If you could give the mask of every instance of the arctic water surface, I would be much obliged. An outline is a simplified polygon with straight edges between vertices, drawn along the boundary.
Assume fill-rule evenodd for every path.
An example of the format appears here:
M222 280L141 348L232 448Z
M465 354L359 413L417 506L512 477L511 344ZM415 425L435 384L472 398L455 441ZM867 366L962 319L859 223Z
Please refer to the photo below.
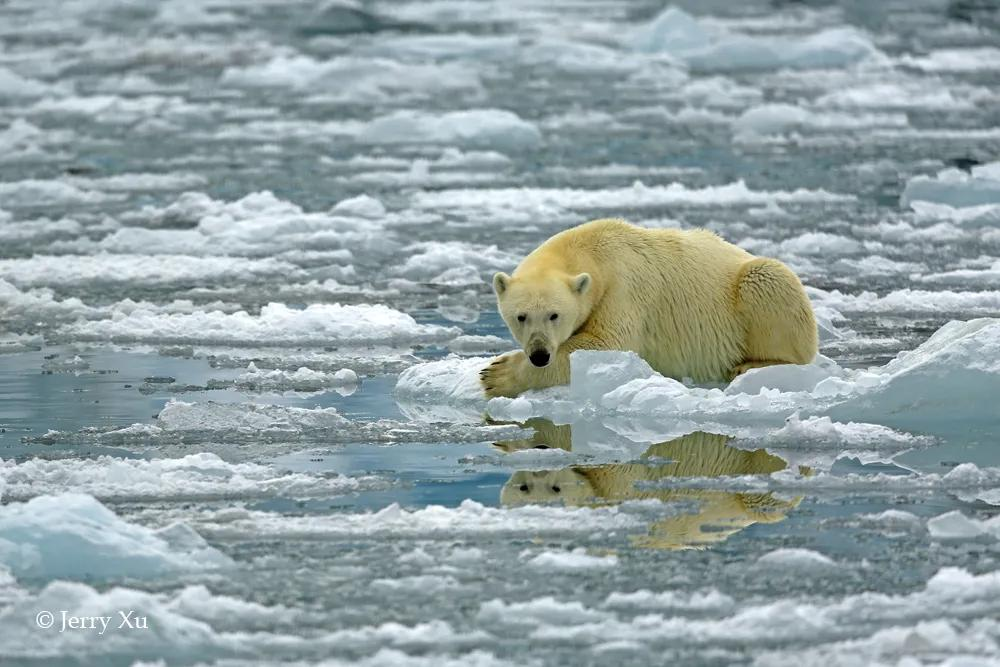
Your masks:
M5 0L0 5L0 659L2 665L847 665L1000 664L1000 269L1000 11L988 1L693 2L670 6L647 0L448 0L367 2L300 0ZM488 282L557 230L606 215L653 227L706 227L756 254L780 258L801 274L820 321L822 356L811 366L754 370L728 386L696 386L661 377L628 353L574 354L572 386L486 403L476 382L479 367L511 346Z

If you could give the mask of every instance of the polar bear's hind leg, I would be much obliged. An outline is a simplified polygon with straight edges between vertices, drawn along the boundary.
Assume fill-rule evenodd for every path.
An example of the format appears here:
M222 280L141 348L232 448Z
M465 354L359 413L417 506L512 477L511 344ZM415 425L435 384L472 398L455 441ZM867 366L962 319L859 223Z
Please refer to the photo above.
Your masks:
M818 338L815 318L810 302L798 277L784 263L768 258L756 258L746 262L738 272L736 284L736 306L746 330L744 361L733 369L734 376L753 368L782 364L806 364L812 362L818 350Z

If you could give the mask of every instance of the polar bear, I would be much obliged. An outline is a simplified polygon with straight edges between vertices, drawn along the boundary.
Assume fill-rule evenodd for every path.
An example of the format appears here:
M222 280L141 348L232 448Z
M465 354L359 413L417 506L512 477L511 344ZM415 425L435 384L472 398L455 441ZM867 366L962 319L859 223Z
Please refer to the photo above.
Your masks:
M646 535L631 535L632 544L647 548L674 549L702 548L725 539L752 524L779 522L800 503L800 498L783 500L769 493L739 492L694 488L656 488L656 483L674 478L740 475L766 475L786 468L785 461L761 449L750 451L729 446L732 437L704 432L695 432L673 440L653 445L640 458L654 460L643 462L596 465L578 465L556 470L516 471L502 489L500 499L504 507L538 503L560 503L570 506L602 506L633 500L655 499L665 503L694 503L693 511L671 514L652 524ZM550 430L547 435L569 435ZM799 468L801 474L811 474L811 470ZM653 461L670 461L661 465Z
M569 383L569 354L578 349L634 351L662 375L678 379L689 377L698 382L727 381L749 369L778 364L805 364L814 360L819 344L814 312L798 277L780 261L754 256L706 230L650 229L637 227L619 219L601 219L558 233L527 256L510 276L500 271L492 279L500 313L522 350L499 356L479 373L486 396L515 396L527 390Z

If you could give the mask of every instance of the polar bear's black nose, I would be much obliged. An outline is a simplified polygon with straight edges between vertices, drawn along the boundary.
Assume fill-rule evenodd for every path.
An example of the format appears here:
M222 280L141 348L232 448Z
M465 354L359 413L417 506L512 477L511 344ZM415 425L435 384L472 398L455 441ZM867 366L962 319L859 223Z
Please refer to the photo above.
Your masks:
M549 363L550 357L549 353L544 350L536 350L529 355L530 362L537 367L544 367Z

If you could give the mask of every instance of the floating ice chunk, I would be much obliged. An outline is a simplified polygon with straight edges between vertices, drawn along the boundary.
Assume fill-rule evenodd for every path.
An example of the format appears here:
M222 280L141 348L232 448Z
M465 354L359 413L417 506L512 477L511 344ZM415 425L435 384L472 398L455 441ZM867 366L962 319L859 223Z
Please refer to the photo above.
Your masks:
M397 270L400 276L416 281L450 284L481 284L485 278L485 274L500 270L508 270L517 264L519 258L515 254L501 250L495 245L472 244L458 241L440 242L431 241L414 244L402 249L409 255L406 260ZM466 280L455 280L454 276L458 270L468 274ZM452 281L447 281L448 276L453 276Z
M854 422L842 423L833 421L828 417L808 417L802 420L797 413L787 418L785 426L767 435L767 443L798 443L819 442L847 447L863 446L884 449L903 447L909 447L926 442L929 440L907 433L903 433L880 425Z
M54 87L41 81L24 77L6 67L0 66L0 90L5 98L37 98L51 93Z
M878 113L857 113L818 111L787 104L766 104L749 109L733 122L732 126L736 136L780 134L792 131L838 131L866 129L876 127L904 127L908 125L908 120L905 114Z
M74 138L74 133L70 130L44 130L25 120L18 118L11 123L6 129L0 131L0 162L12 163L26 161L45 161L58 159L66 154L49 152L47 148L60 145L68 145ZM4 89L0 82L0 90Z
M570 393L571 400L598 402L608 393L636 379L643 380L652 377L655 373L646 361L633 352L626 352L609 354L599 351L580 350L571 354L571 373L584 374L586 378L576 382L571 382Z
M836 568L837 564L830 558L814 550L802 548L780 548L763 555L757 559L757 566L783 571L812 571Z
M192 173L128 173L102 177L66 177L66 182L70 184L80 186L89 190L98 190L108 192L129 192L134 191L143 192L181 190L203 185L207 182L203 176Z
M974 108L975 91L959 91L944 87L928 86L926 81L919 79L912 81L886 81L834 90L821 96L815 100L815 106L820 109L832 107L837 108L872 109L913 109L958 110Z
M75 297L57 301L51 290L45 289L23 291L0 277L0 317L9 327L14 322L21 320L30 322L37 326L37 322L42 319L49 321L60 321L75 320L82 317L99 317L104 314L103 310L88 306Z
M0 201L9 208L26 207L36 207L63 206L73 204L97 204L121 197L94 190L82 189L68 182L60 180L47 180L29 179L10 182L0 182Z
M536 126L510 111L495 109L474 109L433 114L415 110L401 110L375 119L367 124L357 135L359 142L375 144L456 144L465 146L513 150L534 148L541 143L542 135Z
M294 265L271 258L251 259L236 257L194 257L182 255L103 254L65 256L38 255L28 258L0 259L0 277L20 287L120 287L139 284L160 286L189 285L193 282L214 282L247 281L266 276L288 275L295 276L299 270Z
M492 359L488 357L461 358L454 355L444 359L416 365L404 370L398 379L393 395L402 412L410 419L426 421L442 421L477 422L481 420L486 398L478 374Z
M630 593L612 592L606 599L603 606L607 608L622 609L672 609L690 611L696 611L729 612L735 605L733 598L714 589L685 593L678 591L670 591L654 592L647 590L641 590Z
M383 578L372 580L371 586L409 595L448 595L465 588L455 577L448 575L424 574L394 578Z
M626 40L633 50L649 53L665 53L680 59L699 70L763 70L787 67L803 69L845 67L866 59L881 55L869 38L857 30L849 27L829 29L803 37L781 36L765 37L735 33L716 25L710 25L675 7L668 7L651 22L632 31Z
M230 67L223 71L220 81L226 86L288 88L314 95L321 94L356 103L361 100L379 101L396 96L417 96L422 97L480 91L482 84L476 70L460 63L423 64L419 63L405 63L385 58L342 57L321 61L305 55L279 55L269 61L242 67Z
M930 537L941 540L951 540L972 539L984 536L991 536L1000 540L1000 517L996 517L986 520L980 520L967 517L958 509L950 512L933 517L927 521L927 527Z
M382 226L385 221L385 211L377 200L359 197L341 202L330 213L310 213L293 203L279 199L266 190L230 202L215 200L202 193L185 192L174 203L162 208L146 207L137 212L123 216L124 221L141 227L124 227L94 245L80 247L79 251L94 249L117 253L216 255L270 256L284 251L329 250L358 245L371 252L376 237L381 247L393 248L394 244L386 241Z
M856 294L845 294L835 290L828 292L813 291L813 298L817 304L847 313L862 313L866 312L885 313L936 313L959 314L992 314L1000 310L1000 291L934 291L903 288L881 296L871 292L863 292Z
M499 35L459 33L386 35L375 42L360 47L361 53L397 58L416 59L473 58L488 58L496 56L511 57L524 48L518 35Z
M783 392L812 392L818 383L832 377L844 377L845 373L834 361L819 354L812 363L802 365L784 364L752 369L735 378L725 389L725 394L759 394L763 388L777 389Z
M350 421L339 414L335 407L311 409L273 405L263 405L244 403L218 403L213 401L194 403L171 399L160 412L156 420L158 426L167 432L198 431L269 432L297 432L304 429L317 430L342 428Z
M926 274L918 276L919 282L936 284L953 285L964 285L972 287L991 286L1000 286L1000 260L996 260L990 267L983 269L959 269L937 273ZM998 223L1000 221L1000 206L996 207Z
M338 202L331 210L331 213L335 215L342 215L353 216L371 219L380 219L384 217L386 213L386 209L382 202L375 198L367 195L361 195Z
M221 27L232 26L240 22L232 12L214 10L214 8L207 8L200 3L189 0L167 0L159 5L154 22L187 27Z
M616 555L598 556L588 554L585 549L579 548L572 551L544 551L525 561L529 567L546 570L575 570L604 569L617 567L618 559Z
M332 373L313 370L307 367L301 367L294 371L287 371L279 369L267 370L259 370L252 361L247 369L235 379L235 384L238 388L259 391L287 391L318 392L330 388L341 390L351 389L350 394L359 382L358 375L353 370L345 368Z
M546 596L522 602L508 602L498 599L489 600L481 604L476 620L489 625L532 625L550 625L568 626L584 623L605 621L611 616L606 612L588 608L578 601L560 601L550 596Z
M173 459L122 459L104 456L92 460L68 459L53 460L31 459L18 464L12 460L0 461L0 484L6 483L4 498L23 499L41 495L67 492L86 493L101 499L128 500L142 500L265 497L277 496L299 498L346 494L369 488L385 487L385 482L376 478L329 477L298 473L284 473L271 467L254 463L227 463L214 454L200 453Z
M915 350L902 353L883 367L858 374L854 381L861 391L829 410L827 414L838 421L848 419L873 422L896 428L945 436L956 431L993 430L997 425L996 397L1000 391L1000 319L978 319L966 322L952 321L942 327L929 339ZM862 388L869 383L875 384L866 391Z
M77 221L65 218L57 220L43 219L19 222L9 222L5 220L2 211L0 213L0 242L9 247L19 244L31 245L35 244L40 245L46 242L59 238L80 236L83 232L83 226Z
M960 48L935 50L923 56L904 55L899 59L899 63L918 69L930 72L973 72L985 70L1000 70L1000 49L993 47L981 47L977 48Z
M488 507L467 498L457 507L429 506L414 510L407 510L394 503L377 512L292 517L284 514L236 509L204 512L199 518L199 527L219 536L260 535L293 537L298 536L314 539L352 539L362 536L392 535L430 539L451 538L458 535L536 534L541 535L576 534L589 535L599 531L613 531L645 525L644 517L618 506L591 508L529 505L509 508Z
M506 352L511 350L515 346L510 340L490 335L479 336L473 335L464 335L456 338L448 343L449 350L461 354L481 354L485 352L492 353Z
M60 330L61 335L80 340L108 340L118 342L192 343L226 345L267 345L294 347L303 345L326 346L332 343L349 344L403 344L441 342L446 341L461 333L458 328L418 323L409 315L380 304L368 305L312 304L303 309L294 309L279 303L272 303L262 307L257 317L243 311L228 313L217 310L172 314L139 307L126 314L118 314L112 319L75 323Z
M933 178L926 176L915 176L908 181L900 199L900 204L904 207L911 206L913 202L922 201L943 204L958 208L988 205L1000 205L1000 162L994 162L973 167L969 173L952 167L941 171Z
M771 203L831 203L853 201L855 196L801 188L791 191L766 191L752 190L742 180L724 185L693 188L677 183L661 186L647 186L638 180L630 187L601 189L535 188L461 189L414 193L411 204L419 210L468 209L472 214L493 213L497 220L506 221L515 213L543 214L536 219L543 220L554 212L571 210L588 211L616 211L673 206L703 207L762 206Z
M175 524L159 531L126 522L89 495L77 493L37 497L25 503L12 503L0 507L0 562L19 578L43 579L72 578L160 577L167 574L227 566L231 564L230 559L210 546L185 524Z
M0 354L17 353L27 351L35 351L40 350L44 343L43 337L39 335L27 334L20 334L0 333ZM0 285L0 319L3 319L5 312L3 305L2 285Z

